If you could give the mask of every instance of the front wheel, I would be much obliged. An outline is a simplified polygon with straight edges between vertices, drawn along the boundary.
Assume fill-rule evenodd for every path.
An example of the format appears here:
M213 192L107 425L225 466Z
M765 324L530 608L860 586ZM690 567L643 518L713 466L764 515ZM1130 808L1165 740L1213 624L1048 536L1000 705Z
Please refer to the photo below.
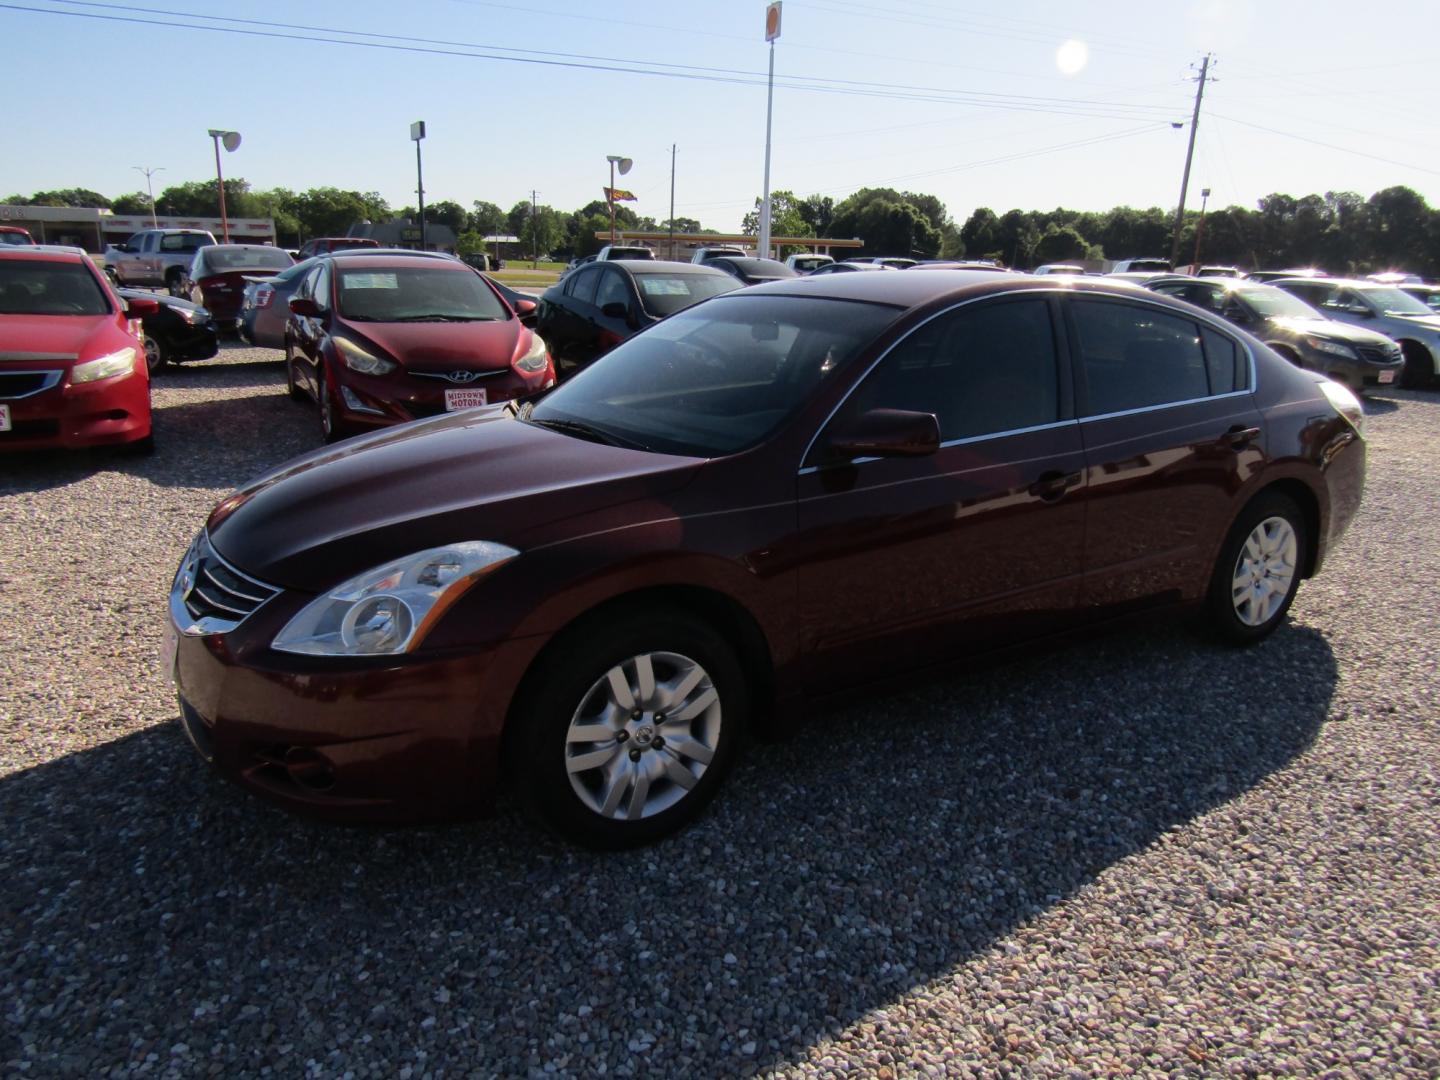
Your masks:
M173 297L190 300L192 292L192 284L187 274L178 273L170 276L167 280L168 292Z
M1306 549L1306 521L1298 506L1289 497L1277 493L1260 495L1246 507L1229 532L1213 574L1208 600L1211 624L1222 640L1235 646L1255 643L1272 633L1288 612L1301 580Z
M287 392L291 400L298 402L306 401L306 395L296 382L294 366L295 359L292 345L287 341L285 347L285 357L284 362Z
M590 627L583 637L552 653L533 683L537 688L515 720L524 727L515 740L528 808L552 829L573 842L596 848L623 848L651 842L676 830L699 814L714 796L734 759L749 706L748 684L731 646L709 626L682 614L662 610Z
M1406 388L1413 389L1425 388L1430 384L1435 374L1434 363L1428 351L1422 347L1407 343L1403 350L1404 364L1400 378L1401 385Z
M325 373L323 367L316 371L316 393L319 410L322 439L327 444L336 442L344 437Z

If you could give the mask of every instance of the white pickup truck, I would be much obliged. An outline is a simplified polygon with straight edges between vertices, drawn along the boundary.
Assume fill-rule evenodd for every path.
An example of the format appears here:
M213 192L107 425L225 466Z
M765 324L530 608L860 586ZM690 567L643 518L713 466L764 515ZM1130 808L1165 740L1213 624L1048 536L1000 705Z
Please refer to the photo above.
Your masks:
M188 271L195 254L200 248L216 244L215 238L208 231L188 229L149 229L135 233L122 244L108 246L104 255L104 270L117 285L165 286L173 296L189 296Z

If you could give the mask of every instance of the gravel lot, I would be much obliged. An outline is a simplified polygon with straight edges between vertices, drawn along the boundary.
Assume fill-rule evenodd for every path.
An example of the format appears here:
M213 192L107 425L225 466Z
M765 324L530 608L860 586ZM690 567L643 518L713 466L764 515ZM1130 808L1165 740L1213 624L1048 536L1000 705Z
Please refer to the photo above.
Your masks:
M1363 514L1321 579L1303 585L1290 625L1250 652L1220 651L1173 624L1123 632L862 703L818 719L790 743L750 751L714 810L696 827L657 848L606 857L567 849L538 834L512 810L491 822L427 831L351 831L299 822L210 777L185 743L155 664L170 573L212 503L248 476L319 441L313 412L286 399L276 353L229 348L220 359L163 375L156 389L158 454L144 461L85 454L6 459L0 491L0 1072L13 1076L390 1076L579 1075L1440 1076L1440 674L1439 394L1396 391L1371 403L1371 480Z

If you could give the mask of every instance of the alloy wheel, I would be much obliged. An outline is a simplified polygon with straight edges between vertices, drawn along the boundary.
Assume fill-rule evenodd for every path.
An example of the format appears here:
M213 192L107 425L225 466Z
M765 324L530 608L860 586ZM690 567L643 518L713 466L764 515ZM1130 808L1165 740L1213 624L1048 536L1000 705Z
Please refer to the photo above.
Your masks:
M148 372L153 374L162 368L165 363L162 351L157 341L151 336L147 334L143 336L143 344Z
M1251 532L1240 550L1232 575L1231 595L1236 615L1245 626L1258 627L1269 621L1283 605L1295 581L1298 559L1298 538L1289 521L1279 515L1264 518Z
M571 719L566 737L565 763L573 793L593 812L607 819L635 821L660 814L687 798L716 756L723 720L720 698L708 672L696 661L674 652L645 652L615 665L591 685Z

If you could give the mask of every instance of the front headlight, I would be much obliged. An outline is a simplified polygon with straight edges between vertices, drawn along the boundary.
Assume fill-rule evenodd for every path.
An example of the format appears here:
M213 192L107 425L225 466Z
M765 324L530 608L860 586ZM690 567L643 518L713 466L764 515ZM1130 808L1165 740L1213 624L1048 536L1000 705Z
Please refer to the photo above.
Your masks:
M1350 423L1358 435L1364 435L1364 409L1359 399L1348 387L1329 379L1319 381L1319 387L1333 408Z
M86 383L108 378L131 374L135 370L137 355L135 348L127 347L105 356L76 365L71 371L71 384Z
M519 554L515 549L489 541L474 541L425 550L375 568L348 581L315 600L297 613L276 637L271 646L279 651L318 656L368 656L402 654L416 648L436 622L476 581Z
M1340 342L1314 337L1305 337L1305 342L1312 348L1320 352L1352 359L1358 359L1356 352L1349 346Z
M531 331L531 345L525 354L513 364L517 369L527 373L535 373L543 370L548 362L548 351L546 343L538 334Z
M171 308L182 320L191 325L201 325L208 321L210 317L208 310L202 307L184 308L176 305Z
M361 373L372 375L385 375L395 370L397 366L394 362L374 355L353 342L343 338L334 338L333 340L341 357L348 368Z

